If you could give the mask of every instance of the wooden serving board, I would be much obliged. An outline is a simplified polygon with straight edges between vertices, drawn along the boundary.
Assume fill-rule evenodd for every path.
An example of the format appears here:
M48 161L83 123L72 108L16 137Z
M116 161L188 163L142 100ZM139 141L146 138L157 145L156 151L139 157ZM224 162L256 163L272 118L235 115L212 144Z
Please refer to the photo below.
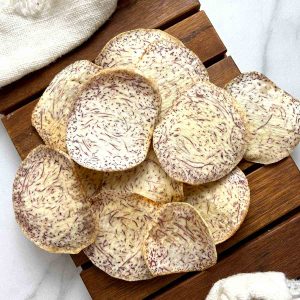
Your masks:
M280 162L269 166L264 166L243 161L239 165L247 175L251 191L251 205L245 221L236 234L230 239L217 247L219 256L218 263L209 270L199 273L177 274L155 278L149 281L127 282L113 278L96 268L83 253L72 255L75 265L82 267L81 277L93 299L151 299L155 298L166 299L182 298L204 299L213 283L220 278L240 272L267 271L282 271L292 277L300 277L300 208L300 173L292 159L288 157ZM88 59L93 60L107 41L120 32L140 27L149 28L160 28L177 37L188 47L194 51L204 63L208 70L211 81L221 87L240 73L233 59L226 56L226 48L205 13L199 10L199 2L195 0L176 1L168 0L124 0L119 3L118 9L111 18L94 36L81 46L49 66L31 74L0 90L0 113L5 115L2 121L22 159L35 147L42 143L30 120L32 111L39 97L55 75L69 64L79 59Z

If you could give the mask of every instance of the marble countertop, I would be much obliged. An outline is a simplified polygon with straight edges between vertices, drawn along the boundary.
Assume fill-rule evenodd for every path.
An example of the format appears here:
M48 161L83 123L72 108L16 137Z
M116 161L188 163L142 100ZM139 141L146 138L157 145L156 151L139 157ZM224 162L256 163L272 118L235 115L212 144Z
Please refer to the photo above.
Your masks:
M281 87L296 97L300 99L300 0L294 0L285 1L281 0L202 0L202 8L206 12L233 58L242 71L258 70L264 73ZM1 271L0 276L0 299L12 300L35 299L53 300L72 299L91 299L79 275L81 268L76 268L69 255L50 254L37 248L23 236L15 221L11 201L11 194L13 178L20 162L20 159L0 121L0 197L1 201L0 218L0 247L1 251L0 260ZM299 145L292 156L300 168L300 147Z

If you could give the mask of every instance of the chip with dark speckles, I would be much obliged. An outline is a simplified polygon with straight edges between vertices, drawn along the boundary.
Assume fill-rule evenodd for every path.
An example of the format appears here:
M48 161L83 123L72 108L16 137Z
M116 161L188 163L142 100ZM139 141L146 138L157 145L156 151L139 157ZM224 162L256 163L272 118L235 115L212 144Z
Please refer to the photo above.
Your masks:
M106 172L103 179L103 190L110 190L123 191L138 194L147 198L157 203L163 203L181 201L183 200L183 184L170 178L161 167L153 150L151 148L146 159L146 160L136 167L126 171L116 172Z
M64 69L56 75L39 100L32 114L32 124L46 144L56 149L67 152L66 141L66 136L67 124L70 113L75 103L78 93L84 84L92 77L101 70L98 66L86 60L81 60L75 62Z
M13 190L13 203L16 219L26 237L36 244L39 247L47 251L57 253L77 253L92 243L96 237L96 229L97 219L91 208L91 204L86 198L75 171L75 166L72 160L64 153L50 148L46 146L39 146L31 151L27 157L22 163L18 170L14 181Z
M178 44L183 46L182 42L165 32L157 29L144 29L140 28L129 31L123 32L116 36L112 39L105 45L100 53L94 62L102 68L106 68L126 66L135 66L136 64L141 58L145 52L146 48L154 42L163 40L167 41L171 43Z
M120 69L107 69L102 71L92 78L88 84L84 87L79 95L74 109L69 119L67 133L67 145L68 151L73 160L84 167L100 171L117 171L129 169L136 166L145 160L148 152L155 124L159 113L161 101L158 91L154 83L134 70Z
M157 210L157 206L138 195L124 193L113 191L101 191L95 200L99 217L98 230L98 234L95 242L84 250L89 259L99 268L111 276L128 281L145 280L153 277L150 272L144 260L142 252L142 243Z
M210 83L199 82L185 92L177 101L172 108L163 118L156 127L153 136L153 146L159 161L162 167L170 177L178 181L190 184L195 185L217 180L228 174L237 165L244 155L246 145L245 136L245 130L243 118L240 113L235 104L235 100L224 90Z
M238 229L246 217L250 203L250 191L247 179L244 173L239 168L235 168L232 172L218 181L196 186L184 186L185 201L195 207L205 221L213 237L215 244L221 243L230 238Z
M249 161L264 164L269 164L274 163L290 155L290 154L300 141L300 101L294 98L286 92L278 87L270 80L262 74L257 72L250 72L241 74L226 85L226 89L236 100L246 115L246 123L248 142L244 158Z
M148 267L153 276L164 275L174 273L196 271L201 271L210 267L216 263L217 257L217 252L213 240L205 223L196 210L190 204L184 203L168 203L161 207L157 214L156 218L145 239L143 249L145 259Z
M166 113L183 93L196 83L209 80L208 72L198 56L189 49L183 45L175 44L165 40L161 40L153 43L147 48L145 53L137 65L137 68L146 76L154 79L157 83L162 100L160 118Z

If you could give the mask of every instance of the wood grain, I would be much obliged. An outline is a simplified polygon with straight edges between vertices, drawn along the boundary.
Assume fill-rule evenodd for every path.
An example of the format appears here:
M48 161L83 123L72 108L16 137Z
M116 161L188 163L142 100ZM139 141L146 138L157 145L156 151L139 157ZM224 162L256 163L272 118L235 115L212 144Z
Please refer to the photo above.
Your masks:
M72 254L71 257L76 267L82 266L83 264L88 262L90 261L84 253L83 251L82 251L77 254Z
M232 238L217 247L218 253L221 254L227 249L251 235L282 216L300 206L300 199L299 195L300 187L300 174L298 169L291 158L289 157L276 164L262 167L247 176L249 182L251 193L251 202L249 212L244 223ZM80 274L93 299L111 298L118 297L121 299L129 297L143 298L157 291L181 276L181 275L164 276L153 280L134 283L130 283L112 278L95 267L91 267Z
M211 66L208 70L209 70L209 74L210 80L211 81L218 86L223 87L227 83L236 77L240 74L240 71L232 58L230 56L217 63Z
M37 100L26 105L2 119L2 121L12 141L22 160L26 157L29 152L37 146L43 143L42 139L40 137L35 129L31 124L31 115L34 108L37 102Z
M19 107L31 98L36 97L50 82L57 73L68 65L77 60L82 59L94 60L102 47L108 40L120 32L140 27L149 28L158 28L173 24L186 16L198 11L200 6L197 0L174 1L172 0L140 0L136 1L123 1L119 8L112 16L108 22L103 26L86 42L48 66L42 69L32 73L13 83L5 87L0 90L0 113L6 114L14 110Z
M2 121L8 132L21 158L24 159L31 150L43 142L39 137L35 129L31 125L31 114L38 100L37 99L24 106L12 113L2 120ZM220 85L225 85L227 80L231 80L239 71L231 57L228 57L208 68L208 72L210 76L211 81ZM173 26L168 31L182 39L186 39L188 44L201 44L204 37L208 38L208 34L212 34L211 32L207 32L207 28L211 28L211 24L209 20L203 12L199 12L191 19L197 18L200 22L203 30L197 30L197 34L192 37L187 33L184 35L185 29L181 24L181 22ZM196 54L200 57L205 57L208 59L220 52L226 50L216 33L214 33L214 37L209 38L215 41L218 51L212 49L210 54L202 47L198 49L194 49ZM197 23L193 22L193 26L189 26L189 30L194 31L198 28ZM219 75L221 74L226 74L226 76Z
M179 294L181 299L205 299L210 289L214 283L220 279L239 273L277 271L284 272L289 278L296 278L300 276L300 257L299 253L300 241L300 212L293 217L266 233L254 240L242 246L232 254L219 262L218 264L208 270L197 275L185 281L159 296L154 299L176 299Z
M244 171L249 168L252 167L255 163L247 161L243 159L238 165L239 168Z
M201 60L207 66L209 66L211 61L215 61L223 58L226 52L226 48L218 35L209 19L204 11L199 11L199 12L169 28L165 31L181 40L186 46L197 54Z

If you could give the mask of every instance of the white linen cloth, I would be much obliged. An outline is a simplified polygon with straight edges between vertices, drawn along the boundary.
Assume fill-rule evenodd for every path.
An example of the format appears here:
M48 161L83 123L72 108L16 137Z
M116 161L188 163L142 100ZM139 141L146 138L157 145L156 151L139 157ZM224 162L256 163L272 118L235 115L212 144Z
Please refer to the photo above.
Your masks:
M291 300L300 299L300 281L292 280L288 280L283 273L277 272L264 272L260 273L245 273L239 274L217 281L213 286L205 300L281 300Z
M0 87L8 84L35 70L39 69L55 60L59 57L81 44L86 40L109 18L116 8L117 0L8 0L0 0Z

